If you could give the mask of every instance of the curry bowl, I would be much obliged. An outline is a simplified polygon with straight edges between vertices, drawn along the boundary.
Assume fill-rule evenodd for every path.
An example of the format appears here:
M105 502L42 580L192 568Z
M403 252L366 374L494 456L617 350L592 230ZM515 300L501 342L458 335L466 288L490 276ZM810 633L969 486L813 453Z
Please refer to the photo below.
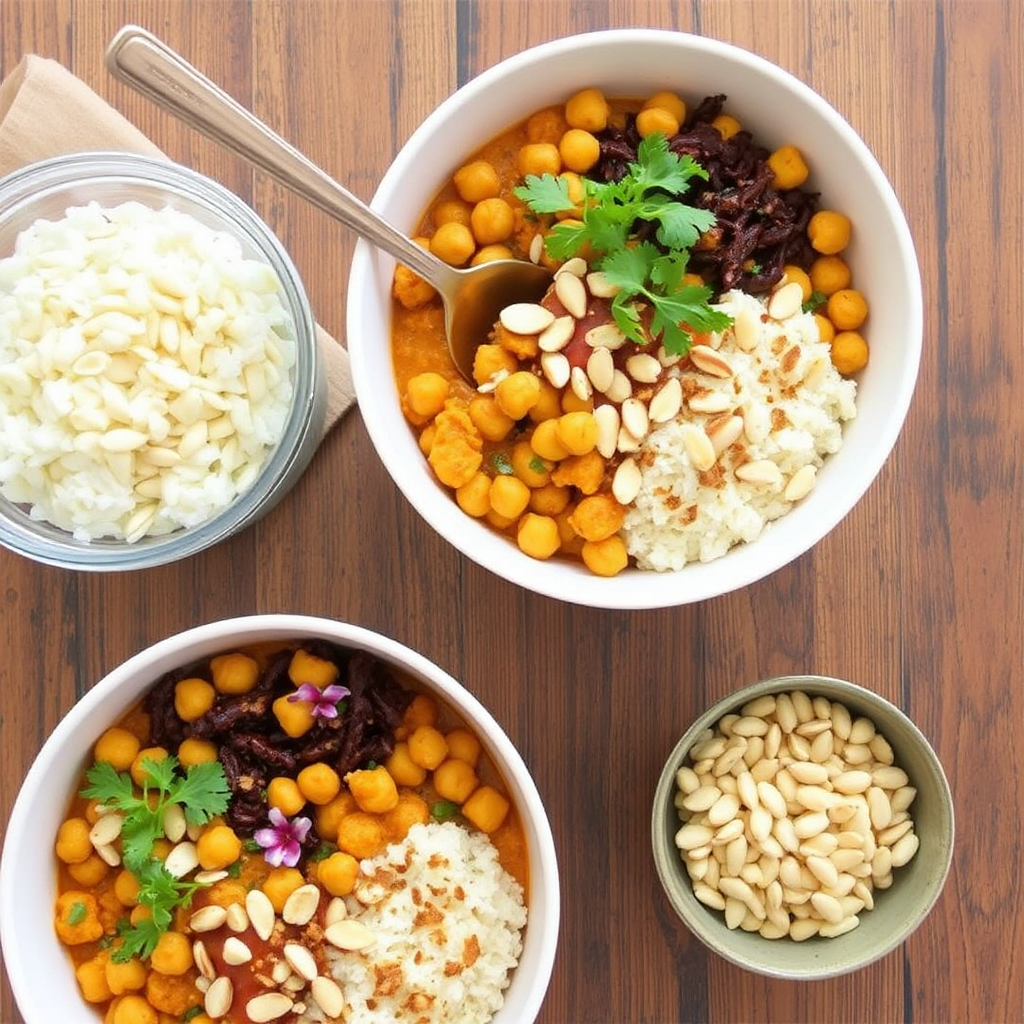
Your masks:
M246 203L215 181L171 161L126 153L100 152L52 157L9 174L0 186L0 367L0 544L41 563L87 572L155 567L187 557L238 533L270 510L297 481L319 444L326 410L326 380L308 299L295 265L271 229Z
M724 696L692 723L669 754L655 791L652 814L652 850L659 878L672 909L706 947L741 968L773 977L807 981L858 971L896 949L922 924L941 895L951 863L954 840L954 806L942 765L927 739L903 711L873 691L843 680L813 674L766 679Z
M808 86L766 60L731 45L682 33L638 29L598 32L551 41L508 58L460 88L423 121L392 162L373 199L374 209L453 264L509 254L537 260L584 280L543 299L540 320L515 311L486 342L507 349L524 344L518 367L498 361L471 383L422 354L428 339L442 351L440 305L413 308L418 283L364 241L357 245L350 278L347 332L355 389L372 443L397 486L432 528L471 560L513 583L559 600L606 608L664 607L702 600L746 586L786 565L826 536L870 487L896 442L916 384L922 333L922 288L913 243L894 191L868 148L841 115ZM707 143L757 152L781 199L792 150L810 169L803 186L785 194L794 207L841 214L853 231L840 253L846 278L825 287L867 298L868 319L836 315L832 331L863 334L871 351L866 365L841 379L814 312L830 308L799 266L757 296L763 306L743 313L744 293L730 306L723 299L769 268L748 259L731 274L733 292L713 291L709 303L734 324L691 333L692 356L651 345L637 350L631 397L605 416L613 376L633 349L602 352L595 370L578 340L597 306L606 310L621 282L600 294L590 291L592 266L549 248L556 214L544 213L544 198L521 192L530 174L565 181L565 195L587 177L587 158L568 145L596 146L601 174L618 175L641 162L639 143L661 132L681 161L695 131L707 142L709 128L718 133ZM795 452L817 428L806 427L809 405L769 420L771 399L739 397L741 348L740 320L773 320L782 322L772 345L811 339L789 390L798 393L820 371L836 381L828 402L838 403L829 450L802 474L767 451L777 441ZM556 445L540 445L540 421L582 411L596 415L579 450L560 433ZM605 441L609 454L588 486L574 470L559 476L560 457L586 458ZM578 510L587 486L612 495L618 507L596 525ZM502 403L519 369L541 381L535 406ZM699 243L687 254L703 285L714 276L700 254L719 243L698 213ZM570 306L580 305L563 364L557 328ZM724 450L742 485L713 493ZM496 443L486 416L495 403L512 428ZM663 467L662 448L684 468L658 480L648 467ZM666 446L645 430L655 421L679 434ZM606 108L595 123L580 101L593 93ZM556 379L546 368L559 366L560 405L543 405ZM471 167L489 163L494 181L468 180ZM778 518L748 514L777 500L785 504ZM397 358L388 342L397 332L408 341ZM517 442L528 442L523 469L514 456ZM640 123L650 105L657 106L650 131ZM577 225L583 208L578 199L566 220ZM671 383L656 410L653 391ZM643 326L645 301L630 308ZM614 346L589 334L591 348ZM720 210L718 228L733 230ZM742 381L754 388L756 367ZM609 155L625 144L617 166Z
M535 784L510 739L479 701L442 669L396 641L358 626L307 616L263 615L215 622L169 637L138 653L104 677L74 706L45 743L21 787L6 833L0 870L0 938L14 996L28 1024L89 1024L125 1003L124 1013L229 1019L323 1020L361 1011L364 1019L393 1020L402 1003L417 1007L419 1019L519 1022L535 1020L545 995L558 941L559 877L550 825Z

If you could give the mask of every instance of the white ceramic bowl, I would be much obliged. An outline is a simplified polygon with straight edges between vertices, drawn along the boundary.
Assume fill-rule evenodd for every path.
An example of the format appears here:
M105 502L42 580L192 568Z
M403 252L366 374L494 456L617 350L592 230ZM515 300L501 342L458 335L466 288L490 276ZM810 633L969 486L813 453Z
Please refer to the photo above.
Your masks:
M8 823L0 868L0 942L14 997L27 1024L96 1024L95 1010L82 1000L67 951L57 940L52 921L55 881L52 841L82 771L88 765L94 741L168 671L240 645L279 639L317 638L368 651L414 678L462 717L481 739L485 750L502 775L527 833L530 880L527 901L529 920L520 961L493 1024L530 1024L539 1012L550 978L557 944L560 908L558 868L550 825L535 784L519 753L493 717L467 689L429 660L396 641L364 628L328 619L294 615L261 615L213 622L168 638L138 653L99 681L71 710L47 740L26 777Z
M17 553L46 564L86 571L105 571L147 568L186 558L240 532L271 509L298 480L319 445L326 409L327 386L309 301L294 263L274 233L246 203L215 181L174 162L126 153L100 152L54 157L15 171L0 181L0 258L11 255L18 235L39 219L61 221L68 209L96 202L106 209L131 201L159 210L168 207L190 215L206 226L237 239L245 257L269 264L278 279L281 302L293 322L296 359L292 372L293 395L278 443L268 450L254 483L201 523L158 536L145 536L133 543L113 538L79 540L67 531L30 515L27 507L0 496L0 543Z
M557 599L599 607L634 609L672 606L707 599L750 584L794 560L823 538L855 505L878 474L900 432L916 382L922 338L922 301L919 269L907 223L891 187L870 151L847 122L811 88L766 60L729 44L676 32L640 29L604 31L556 40L520 53L485 71L443 102L416 130L392 163L374 197L373 206L402 230L412 233L435 193L468 156L499 133L544 106L560 103L582 87L597 86L610 96L641 96L672 88L692 101L725 92L727 109L768 149L790 142L801 149L813 170L808 186L823 193L823 205L846 212L855 224L855 239L846 252L858 286L869 299L871 362L861 374L857 418L846 426L843 450L828 459L813 493L753 543L737 547L715 562L689 565L675 574L627 570L612 579L594 577L579 563L534 560L519 552L515 545L464 514L433 477L400 410L389 349L393 260L361 241L355 253L349 286L347 339L361 413L379 455L399 488L434 529L471 559L505 579Z

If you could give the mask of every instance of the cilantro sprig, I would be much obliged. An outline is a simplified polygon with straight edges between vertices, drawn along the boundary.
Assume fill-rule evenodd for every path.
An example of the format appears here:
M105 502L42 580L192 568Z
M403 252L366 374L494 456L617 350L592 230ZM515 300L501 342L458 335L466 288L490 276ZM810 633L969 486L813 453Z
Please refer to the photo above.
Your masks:
M230 790L222 766L216 761L191 765L182 773L176 756L169 756L160 760L143 759L143 784L138 791L128 772L119 772L108 762L97 762L86 773L87 786L81 791L81 795L123 815L121 856L124 866L134 874L139 884L138 902L150 911L150 916L131 926L126 920L118 930L122 941L112 954L112 959L121 963L134 955L147 957L155 947L160 935L170 927L176 907L188 904L200 884L175 878L153 854L155 841L163 835L165 810L172 804L180 805L188 824L202 825L226 810L230 799Z
M593 267L603 272L619 290L611 305L612 316L621 331L638 345L645 345L651 337L660 338L668 353L684 355L692 343L691 330L706 331L722 330L731 323L731 317L710 305L712 290L704 285L682 285L690 252L702 234L716 224L713 212L690 206L679 199L689 190L692 178L708 179L707 173L689 154L681 157L671 152L665 135L657 132L640 141L636 161L629 164L627 174L615 183L584 179L585 192L578 221L559 221L546 236L545 245L550 256L562 262L588 247L595 256ZM567 179L548 174L527 176L524 185L513 190L536 214L555 214L575 210ZM655 242L638 239L637 232L644 224L653 225ZM647 305L653 311L646 334L642 309Z

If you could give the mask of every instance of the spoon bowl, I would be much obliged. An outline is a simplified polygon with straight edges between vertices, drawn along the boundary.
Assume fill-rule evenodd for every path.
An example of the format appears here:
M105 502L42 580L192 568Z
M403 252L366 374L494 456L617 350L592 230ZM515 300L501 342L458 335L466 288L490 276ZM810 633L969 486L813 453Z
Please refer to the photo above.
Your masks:
M540 265L518 260L499 260L464 269L452 267L419 246L293 147L150 32L130 24L115 34L106 51L106 66L114 76L215 141L267 173L424 278L440 295L444 304L448 347L456 368L473 383L473 361L477 347L486 340L502 309L513 302L539 299L551 282L551 273Z

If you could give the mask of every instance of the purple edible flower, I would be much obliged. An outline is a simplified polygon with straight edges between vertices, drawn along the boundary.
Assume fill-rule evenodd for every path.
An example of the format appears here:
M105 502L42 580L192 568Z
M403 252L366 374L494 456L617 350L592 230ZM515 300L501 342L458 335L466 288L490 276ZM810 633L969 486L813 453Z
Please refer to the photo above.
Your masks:
M288 702L306 701L312 704L312 717L317 718L333 719L338 717L337 704L346 697L350 695L350 691L347 687L336 684L329 685L322 690L310 683L302 683L295 692L287 698Z
M276 867L282 864L292 868L297 864L301 853L301 844L305 839L312 825L311 819L304 817L296 817L289 821L277 807L270 809L269 815L271 826L257 830L254 834L255 841L264 851L265 861Z

